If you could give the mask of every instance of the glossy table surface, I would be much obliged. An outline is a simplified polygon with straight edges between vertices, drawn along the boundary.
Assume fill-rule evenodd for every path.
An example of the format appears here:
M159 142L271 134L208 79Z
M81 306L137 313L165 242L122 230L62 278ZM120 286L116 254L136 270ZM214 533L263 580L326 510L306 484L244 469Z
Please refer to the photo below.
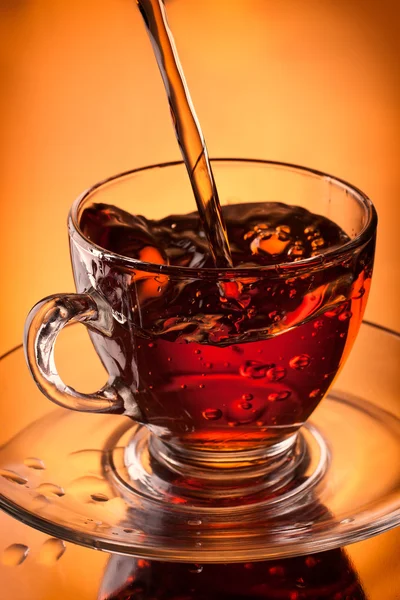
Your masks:
M42 533L34 530L3 513L0 516L1 539L0 544L0 580L2 588L7 590L7 600L60 600L73 598L77 600L94 600L98 598L107 566L111 558L107 553L99 552L71 544L66 544L66 551L58 561L43 559L43 544L50 538ZM391 531L345 548L345 552L350 560L367 600L398 600L400 592L400 571L399 566L400 528ZM30 550L24 562L18 566L4 565L5 550L12 544L25 544ZM329 571L330 556L327 552L326 559L328 564L325 568ZM177 583L180 583L182 566L179 567ZM334 597L328 594L319 596L327 600ZM211 567L206 565L204 573Z

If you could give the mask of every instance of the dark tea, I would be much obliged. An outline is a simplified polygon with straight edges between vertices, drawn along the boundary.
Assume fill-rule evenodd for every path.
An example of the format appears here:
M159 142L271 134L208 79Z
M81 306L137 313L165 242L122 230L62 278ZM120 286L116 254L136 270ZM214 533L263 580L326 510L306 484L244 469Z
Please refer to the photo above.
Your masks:
M114 556L110 559L98 600L343 600L365 600L366 596L348 557L344 551L339 549L328 552L282 560L228 564L176 564Z
M117 330L113 344L103 345L100 338L96 345L108 372L119 377L133 389L145 423L163 440L180 441L193 448L227 450L252 448L281 440L295 432L308 417L325 394L345 359L359 327L367 298L372 268L373 244L344 257L339 264L327 261L324 269L320 267L298 276L289 277L285 269L295 267L297 261L323 255L324 251L339 248L349 241L348 235L332 221L301 208L278 203L255 203L223 206L234 269L218 279L202 277L200 270L214 265L198 214L175 215L156 221L132 215L111 205L91 204L80 215L80 229L91 243L111 252L142 261L176 268L174 276L146 272L138 268L118 276L92 257L91 272L87 273L88 265L74 261L75 276L80 285L95 279L96 287L113 307ZM254 268L254 276L240 277L240 269ZM199 277L187 277L187 267L199 270ZM127 302L120 290L122 285L131 299ZM262 270L271 265L277 267L267 274ZM133 307L129 312L124 303Z

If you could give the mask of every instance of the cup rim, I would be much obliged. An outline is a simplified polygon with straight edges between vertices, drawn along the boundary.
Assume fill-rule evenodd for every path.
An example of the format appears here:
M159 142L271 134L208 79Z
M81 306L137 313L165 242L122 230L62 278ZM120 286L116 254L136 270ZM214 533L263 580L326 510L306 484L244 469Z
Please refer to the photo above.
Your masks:
M155 169L184 165L184 160L179 160L152 164L124 171L104 179L93 185L78 196L72 205L68 217L68 227L71 238L78 238L80 246L104 261L132 270L138 270L161 275L176 276L190 278L231 278L271 275L280 277L297 275L318 268L330 266L351 256L356 249L362 246L371 239L376 229L378 220L376 210L370 198L358 188L342 179L315 169L285 162L264 159L238 158L231 157L227 158L218 157L210 159L211 163L233 163L254 164L281 167L327 180L357 196L367 213L367 221L359 233L352 239L340 246L326 249L316 256L290 262L248 267L205 267L200 268L160 264L143 261L122 255L106 249L94 243L85 236L79 227L78 216L80 206L92 193L109 183L138 173Z

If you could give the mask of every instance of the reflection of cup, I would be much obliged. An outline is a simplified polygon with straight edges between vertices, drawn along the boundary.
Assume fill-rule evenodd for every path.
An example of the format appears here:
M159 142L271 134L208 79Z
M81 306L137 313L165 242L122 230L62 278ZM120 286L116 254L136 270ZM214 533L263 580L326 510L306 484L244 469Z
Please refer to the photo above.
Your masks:
M306 556L268 561L227 564L194 564L157 562L113 555L109 561L98 597L99 600L123 600L134 599L149 600L155 598L166 600L225 600L239 599L281 600L365 600L365 595L356 573L344 551L338 549Z
M78 294L55 295L41 301L32 309L27 322L25 348L32 374L42 391L56 403L75 410L124 414L146 425L156 437L152 438L158 454L170 462L219 469L259 464L267 455L282 464L285 454L293 448L297 431L324 396L352 346L363 315L371 277L377 217L371 202L359 191L338 180L303 168L261 161L221 160L212 161L222 204L274 201L301 206L336 222L351 239L304 260L270 266L221 269L168 266L153 248L147 248L142 261L115 253L91 241L92 237L86 216L100 204L135 213L152 218L192 211L193 201L181 162L137 170L110 179L84 193L74 204L69 217L69 233L73 268ZM95 394L81 394L63 383L56 370L53 345L60 330L74 320L86 324L99 357L109 373L108 383ZM234 303L236 311L233 320L230 308ZM251 319L254 308L258 319Z

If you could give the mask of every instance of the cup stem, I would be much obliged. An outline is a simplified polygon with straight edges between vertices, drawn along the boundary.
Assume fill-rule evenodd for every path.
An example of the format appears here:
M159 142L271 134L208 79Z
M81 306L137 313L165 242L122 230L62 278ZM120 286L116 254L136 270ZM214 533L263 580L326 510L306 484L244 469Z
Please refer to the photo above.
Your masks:
M307 458L307 447L301 433L295 433L286 439L266 448L224 452L190 449L163 441L153 434L149 436L148 443L149 461L153 472L157 479L170 483L170 491L184 499L206 499L223 502L236 501L240 498L243 503L256 501L257 496L262 495L263 502L269 494L272 498L281 491L286 490L294 480L298 481L304 472L308 463Z

